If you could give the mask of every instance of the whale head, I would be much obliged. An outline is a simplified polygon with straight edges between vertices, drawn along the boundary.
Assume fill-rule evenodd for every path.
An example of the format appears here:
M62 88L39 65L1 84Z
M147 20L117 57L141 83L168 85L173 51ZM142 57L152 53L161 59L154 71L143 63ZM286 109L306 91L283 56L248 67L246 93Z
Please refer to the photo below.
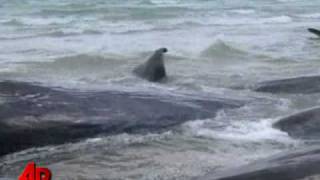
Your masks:
M168 52L168 49L167 48L161 48L156 51L160 53L164 53Z

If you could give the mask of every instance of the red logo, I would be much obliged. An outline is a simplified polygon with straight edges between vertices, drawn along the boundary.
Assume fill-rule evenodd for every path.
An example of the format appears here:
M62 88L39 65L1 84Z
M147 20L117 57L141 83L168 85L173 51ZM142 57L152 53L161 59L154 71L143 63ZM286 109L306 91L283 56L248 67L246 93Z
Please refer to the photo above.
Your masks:
M40 167L36 167L36 164L33 162L29 162L26 167L20 176L18 180L51 180L52 175L50 170L47 168Z

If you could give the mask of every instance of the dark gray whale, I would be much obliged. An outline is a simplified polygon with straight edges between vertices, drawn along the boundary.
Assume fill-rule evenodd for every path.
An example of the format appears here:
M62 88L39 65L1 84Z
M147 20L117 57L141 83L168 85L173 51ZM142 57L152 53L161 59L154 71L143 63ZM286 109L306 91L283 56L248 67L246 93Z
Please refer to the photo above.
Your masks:
M289 116L281 119L273 125L273 126L282 130L283 131L287 132L290 136L299 138L310 139L314 139L318 140L320 136L320 107L314 107L316 108L309 109Z
M191 120L214 117L217 111L223 108L233 108L241 106L243 102L209 97L202 98L198 97L168 95L162 96L154 94L115 91L93 92L81 92L69 90L52 88L21 82L4 81L6 82L0 82L0 95L3 103L0 104L0 155L6 154L32 147L37 147L50 144L58 144L77 141L81 139L101 135L110 135L120 133L137 133L160 132L169 128Z
M140 77L149 80L147 81L157 82L165 78L166 76L166 72L164 64L163 54L167 52L167 49L165 48L161 48L157 50L156 50L152 56L143 64L135 68L133 72Z
M307 76L303 77L298 77L285 79L269 81L259 83L253 87L254 90L258 92L279 93L291 93L304 94L319 93L320 91L320 76Z
M251 163L251 164L238 167L215 172L208 173L207 175L197 179L200 180L302 180L300 179L316 175L320 175L320 146L311 148L282 153L268 158Z
M320 30L319 30L312 28L308 28L308 31L320 37Z

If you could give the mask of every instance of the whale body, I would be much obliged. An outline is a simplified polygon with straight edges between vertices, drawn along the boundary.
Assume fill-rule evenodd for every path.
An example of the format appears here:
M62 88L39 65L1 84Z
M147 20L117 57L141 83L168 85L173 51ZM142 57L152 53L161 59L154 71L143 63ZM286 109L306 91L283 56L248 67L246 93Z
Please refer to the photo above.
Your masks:
M315 107L310 109L299 112L281 119L278 121L273 125L274 127L286 132L291 136L294 137L306 139L318 139L320 136L320 107Z
M304 94L319 93L320 91L320 76L303 76L301 77L297 77L278 80L275 80L263 82L256 84L253 88L253 90L258 92L279 93L285 93L292 94L290 93Z
M203 97L175 95L161 95L149 93L116 91L88 92L82 92L57 88L53 88L24 82L0 81L0 98L4 101L0 105L0 156L32 147L36 147L53 144L62 144L68 142L74 142L82 139L101 135L105 136L122 133L139 133L160 132L168 129L190 120L200 119L214 117L217 111L224 108L233 108L240 107L243 103L238 101L211 97Z
M167 49L165 48L161 48L157 50L156 50L152 56L143 64L135 68L133 71L136 75L149 81L155 82L159 82L160 81L166 77L166 70L165 70L163 54L167 52Z
M308 28L308 31L320 37L320 30L312 28Z
M320 179L320 147L318 144L313 146L307 146L298 149L280 153L248 164L230 168L226 168L209 172L204 177L195 178L199 180L271 180L303 180ZM313 108L302 111L278 120L277 122L273 124L273 127L288 133L292 137L307 140L313 140L318 141L320 136L320 107L313 107Z

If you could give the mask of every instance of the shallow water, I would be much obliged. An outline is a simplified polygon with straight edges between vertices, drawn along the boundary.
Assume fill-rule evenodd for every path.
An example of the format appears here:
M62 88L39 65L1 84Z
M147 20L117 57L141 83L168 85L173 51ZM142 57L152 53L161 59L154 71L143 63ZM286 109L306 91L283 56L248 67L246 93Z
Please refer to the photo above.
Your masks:
M273 95L253 92L244 88L261 81L287 77L319 74L320 40L305 30L309 27L320 27L319 1L279 0L256 1L252 0L241 1L169 0L107 0L78 1L64 0L2 0L0 6L0 80L15 80L42 83L49 86L61 87L82 90L94 90L113 89L121 91L161 92L195 94L213 94L220 97L247 100L247 104L242 108L221 111L217 117L210 119L200 119L189 122L160 134L122 134L113 136L84 139L80 142L61 145L30 149L2 157L0 165L0 177L15 178L27 161L33 160L50 168L54 173L54 179L187 179L203 175L207 172L215 169L243 164L279 152L304 146L304 141L290 137L285 133L272 128L272 123L281 117L305 108L319 105L319 94L307 95ZM169 78L166 83L157 84L144 81L134 76L130 71L137 65L144 61L158 47L166 47L170 50L166 56L166 65Z

